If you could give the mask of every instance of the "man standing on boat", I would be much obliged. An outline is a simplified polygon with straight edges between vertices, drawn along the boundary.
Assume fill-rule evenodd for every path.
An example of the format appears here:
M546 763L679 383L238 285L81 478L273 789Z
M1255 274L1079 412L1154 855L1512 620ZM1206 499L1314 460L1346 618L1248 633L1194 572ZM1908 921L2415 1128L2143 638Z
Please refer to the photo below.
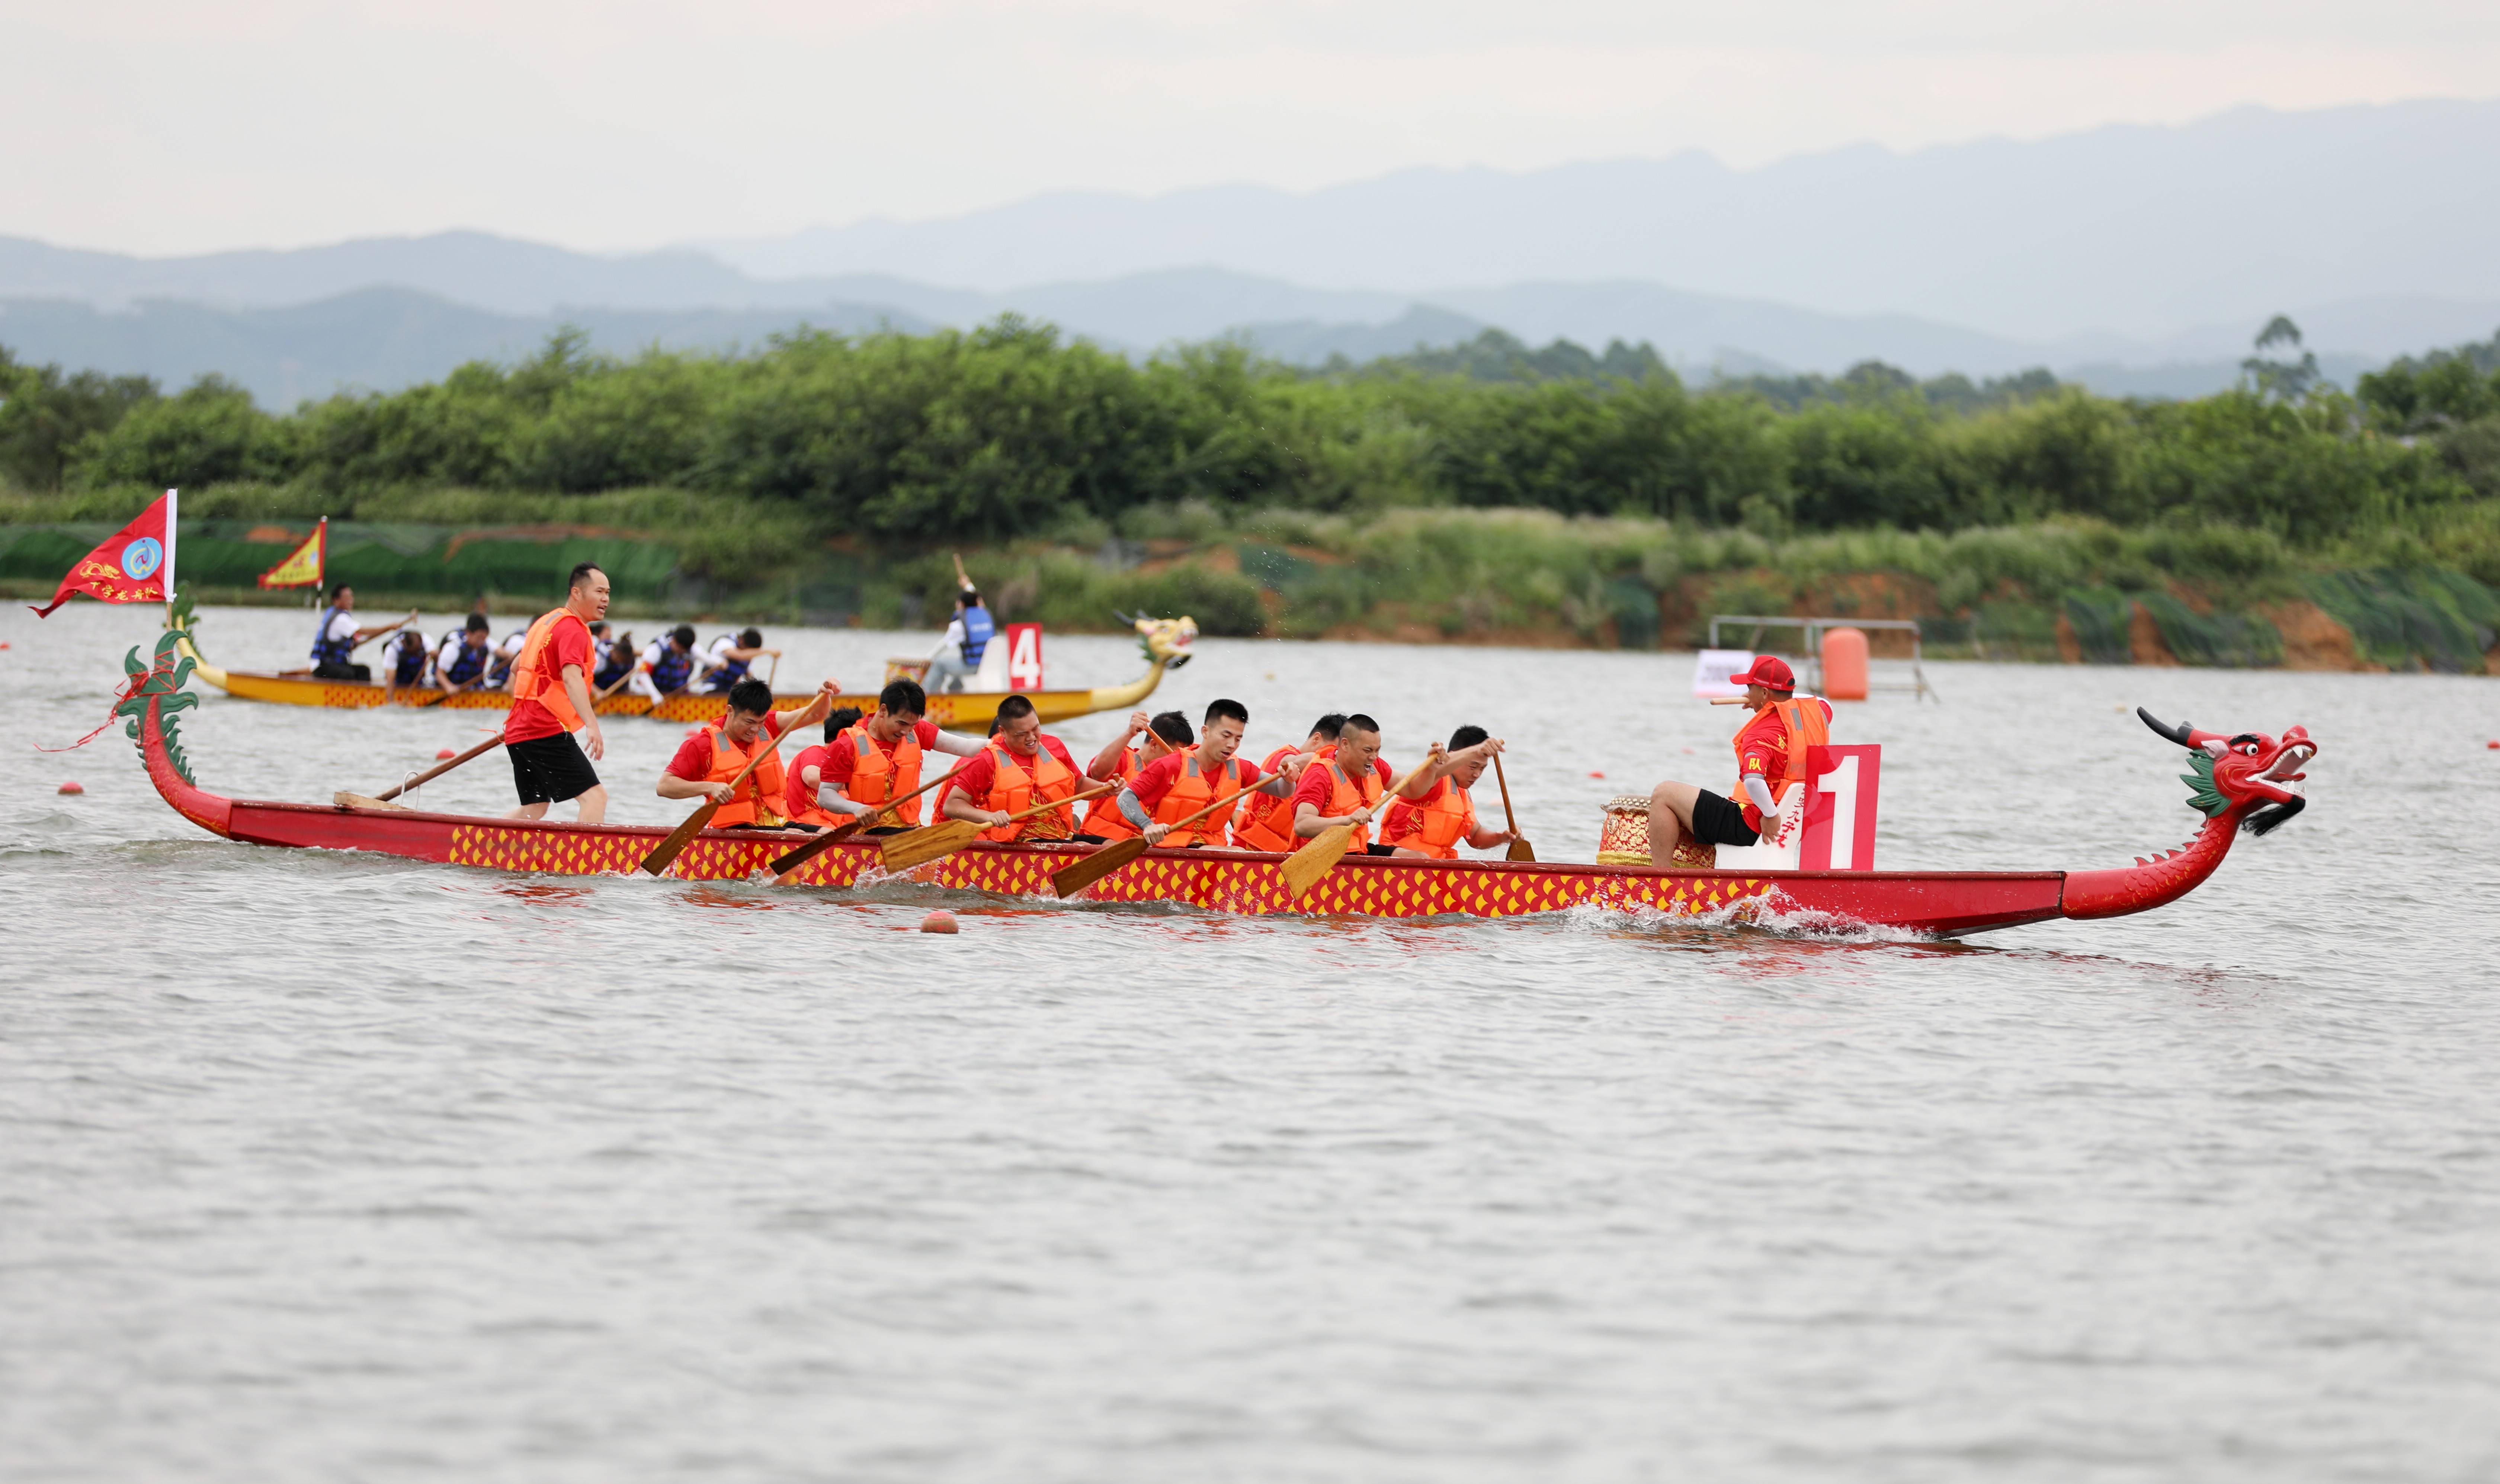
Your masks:
M342 582L332 589L329 605L321 614L311 655L313 661L312 672L314 679L368 681L372 678L370 666L352 661L353 650L371 639L403 628L416 618L415 613L390 625L361 629L353 616L355 597L352 586Z
M542 616L528 629L511 668L512 704L503 732L521 806L510 818L531 820L543 819L551 803L576 799L579 823L602 823L608 795L591 763L604 756L604 738L589 691L593 645L588 624L604 616L609 601L609 578L595 563L581 563L572 570L566 604ZM585 735L578 746L570 733L578 730Z
M1744 701L1753 715L1733 740L1742 804L1693 785L1670 781L1658 785L1651 797L1649 834L1652 866L1666 867L1684 834L1702 844L1750 847L1760 843L1766 816L1776 827L1793 787L1803 778L1806 748L1827 742L1832 707L1820 697L1796 698L1793 672L1783 660L1759 655L1748 669L1729 678L1731 683L1746 686Z
M1425 775L1428 784L1420 799L1395 799L1382 821L1381 839L1394 855L1447 859L1458 857L1458 844L1481 850L1505 845L1514 837L1507 831L1487 828L1480 823L1469 791L1504 744L1478 726L1463 726L1452 734L1447 751L1438 750Z
M841 819L874 814L888 803L914 793L922 784L925 754L933 751L965 758L982 752L983 742L944 731L925 719L926 695L922 686L908 679L888 683L879 694L877 710L830 741L823 756L807 763L819 771L813 793L820 808ZM911 797L898 807L887 823L868 832L915 826L922 822L922 800Z
M931 691L962 692L965 681L976 676L987 646L995 633L992 617L983 604L980 594L967 583L956 597L954 616L938 648L933 653L927 677Z
M1075 833L1071 805L1009 823L1010 817L1036 804L1067 799L1078 791L1082 775L1062 740L1042 732L1039 716L1029 697L1017 693L1004 697L997 711L998 729L989 744L956 769L951 786L940 790L940 810L946 818L986 825L979 838L1001 842L1034 839L1064 840Z

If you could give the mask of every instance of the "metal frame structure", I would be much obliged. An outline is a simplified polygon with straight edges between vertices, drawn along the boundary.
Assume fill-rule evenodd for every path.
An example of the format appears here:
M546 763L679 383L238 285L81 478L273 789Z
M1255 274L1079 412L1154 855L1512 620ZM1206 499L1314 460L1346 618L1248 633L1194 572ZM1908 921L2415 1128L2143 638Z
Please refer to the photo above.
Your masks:
M1709 648L1722 649L1720 626L1752 626L1746 647L1758 649L1764 629L1800 630L1803 642L1802 659L1809 668L1809 689L1820 694L1824 686L1820 655L1823 633L1835 629L1876 629L1907 632L1911 638L1910 682L1877 682L1869 671L1869 693L1881 691L1908 692L1916 698L1941 698L1924 677L1921 631L1916 621L1826 617L1799 618L1747 615L1713 615L1709 628Z

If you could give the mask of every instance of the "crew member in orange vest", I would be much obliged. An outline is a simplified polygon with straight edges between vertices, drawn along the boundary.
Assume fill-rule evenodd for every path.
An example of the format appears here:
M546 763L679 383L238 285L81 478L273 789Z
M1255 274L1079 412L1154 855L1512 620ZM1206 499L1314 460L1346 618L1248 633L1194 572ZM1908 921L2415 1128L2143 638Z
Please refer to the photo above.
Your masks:
M566 604L540 617L528 629L511 670L511 705L503 733L521 805L510 818L531 820L543 818L553 801L577 800L579 823L602 823L608 795L591 763L604 756L604 739L588 688L594 646L587 623L603 617L609 603L610 580L597 565L584 562L572 569ZM570 732L584 734L578 746Z
M1707 844L1749 847L1760 843L1766 815L1775 836L1783 815L1804 774L1806 748L1827 742L1833 708L1820 697L1795 698L1793 670L1776 656L1758 656L1748 669L1730 678L1746 687L1745 701L1754 714L1733 741L1742 803L1692 785L1669 780L1653 790L1650 809L1650 848L1653 866L1667 866L1682 833Z
M1292 811L1290 799L1263 793L1254 793L1234 818L1233 847L1245 850L1289 852L1298 846L1290 833ZM1330 713L1317 720L1303 745L1278 747L1260 765L1265 775L1288 774L1299 779L1310 760L1333 756L1336 740L1347 720L1344 714ZM1288 767L1287 760L1299 754L1305 760Z
M1013 693L999 702L996 730L987 746L957 768L950 786L940 791L940 810L947 818L992 826L980 832L980 839L1001 842L1030 839L1067 839L1074 833L1073 806L1066 805L1009 824L1007 818L1033 805L1073 796L1083 780L1065 743L1040 731L1040 720L1030 698Z
M864 714L857 706L837 707L823 723L822 740L802 750L785 769L786 781L782 814L791 824L819 828L840 823L843 818L827 812L817 804L816 793L822 783L822 764L840 741L841 733L859 722Z
M837 691L831 681L824 682L804 711L786 719L774 711L772 688L764 681L750 677L740 681L729 691L723 719L703 726L685 740L657 780L656 793L667 799L710 798L719 803L709 827L779 827L785 823L779 809L787 794L784 768L771 745L789 730L815 725L830 713ZM761 751L764 755L750 772L746 766Z
M1476 726L1462 726L1453 732L1446 751L1436 748L1426 776L1430 783L1420 799L1396 798L1382 822L1381 839L1395 855L1456 859L1460 843L1481 850L1508 844L1513 837L1509 832L1481 825L1469 792L1504 744Z
M1104 748L1086 767L1088 780L1127 784L1135 779L1142 767L1193 745L1193 735L1184 716L1175 710L1151 717L1141 711L1133 713L1127 734ZM1139 831L1121 811L1118 791L1090 801L1074 840L1085 843L1107 843L1132 837ZM1141 731L1145 740L1135 742Z
M1270 777L1235 755L1250 717L1240 702L1220 697L1208 706L1196 747L1173 752L1140 769L1116 797L1124 818L1152 844L1183 848L1223 845L1231 809L1218 808L1201 819L1183 823L1210 805L1254 791L1281 799L1291 792L1293 779L1309 759L1293 754L1283 761L1288 772Z
M1341 823L1355 826L1351 849L1381 855L1393 854L1389 847L1372 841L1370 825L1381 810L1393 774L1379 757L1382 741L1378 724L1365 714L1350 715L1341 728L1333 756L1321 758L1303 770L1291 801L1296 840L1309 840ZM1427 769L1419 769L1400 790L1399 796L1411 799L1423 794Z
M895 680L879 691L877 711L857 721L809 764L819 771L812 796L818 809L839 821L875 813L892 800L905 800L884 822L864 833L891 833L919 826L923 817L923 799L912 796L925 781L926 755L935 752L960 758L978 755L985 743L945 731L924 718L928 702L922 686L910 680Z

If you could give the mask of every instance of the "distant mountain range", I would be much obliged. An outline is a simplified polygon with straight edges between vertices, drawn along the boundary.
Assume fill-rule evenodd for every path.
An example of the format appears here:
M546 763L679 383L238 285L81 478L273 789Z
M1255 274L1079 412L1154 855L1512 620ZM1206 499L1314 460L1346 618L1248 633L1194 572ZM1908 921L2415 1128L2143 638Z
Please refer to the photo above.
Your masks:
M846 332L971 325L1011 309L1128 353L1229 335L1298 365L1447 345L1496 326L1528 341L1648 342L1689 377L1776 370L1836 371L1869 357L1923 374L1997 375L2038 365L2109 392L2192 396L2228 383L2258 324L2290 311L2338 380L2395 355L2486 337L2500 324L2500 103L2419 103L2286 114L2249 108L2181 128L2105 128L2028 145L1997 141L1899 154L1867 145L1737 172L1698 154L1526 172L1411 171L1311 194L1228 186L1144 198L1059 194L938 222L880 223L641 254L595 255L472 232L150 260L0 237L0 341L24 359L151 374L173 385L220 371L276 406L349 385L393 390L474 359L517 360L564 322L583 326L602 349L746 347L802 323ZM939 287L928 278L1023 287Z

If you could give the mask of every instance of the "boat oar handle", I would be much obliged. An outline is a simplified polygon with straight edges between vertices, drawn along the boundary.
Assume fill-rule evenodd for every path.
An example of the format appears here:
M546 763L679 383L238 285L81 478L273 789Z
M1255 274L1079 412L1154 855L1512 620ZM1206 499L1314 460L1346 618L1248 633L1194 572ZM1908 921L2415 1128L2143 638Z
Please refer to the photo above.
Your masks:
M493 737L413 777L376 795L380 801L389 801L504 744L504 739L500 732Z

